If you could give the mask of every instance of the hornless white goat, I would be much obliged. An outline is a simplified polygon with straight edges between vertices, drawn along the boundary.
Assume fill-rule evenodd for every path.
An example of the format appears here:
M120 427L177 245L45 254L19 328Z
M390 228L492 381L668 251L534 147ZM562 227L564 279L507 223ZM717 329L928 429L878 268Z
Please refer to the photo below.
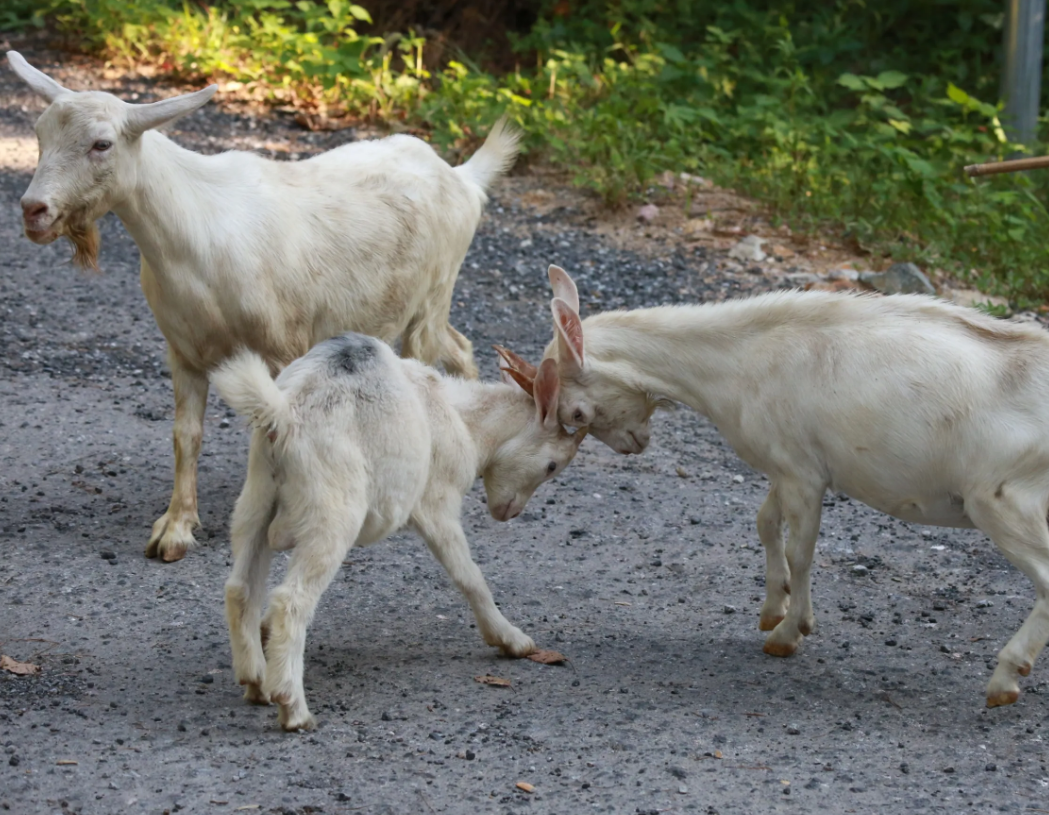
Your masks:
M71 92L31 66L17 52L7 52L10 65L35 92L51 103L36 124L41 159L22 201L26 236L42 245L64 235L74 243L77 263L97 269L98 233L95 221L111 209L119 216L141 250L141 286L168 346L175 400L174 438L175 482L169 509L154 525L145 554L177 561L194 544L193 530L198 524L196 478L210 370L242 346L259 353L275 372L326 337L351 329L389 341L402 337L402 355L444 364L449 372L476 377L470 342L447 323L454 283L481 216L487 186L514 160L517 135L500 121L481 148L465 165L452 169L424 142L406 135L347 145L302 162L274 162L244 151L205 156L181 148L154 129L196 109L210 100L216 86L151 104L128 104L105 92Z
M767 560L767 592L759 628L771 631L763 650L777 656L790 656L815 625L810 596L810 573L825 490L839 491L902 520L935 526L980 528L1034 584L1037 598L1032 613L1002 651L987 690L987 706L1015 703L1020 693L1018 675L1027 676L1049 636L1049 334L1037 327L1003 322L974 311L922 296L862 296L813 292L780 292L721 304L664 307L598 314L580 322L577 287L563 270L551 266L555 336L545 356L557 359L561 384L560 417L567 425L588 425L593 434L619 452L641 452L649 441L648 422L660 398L682 403L709 417L743 460L769 477L771 488L756 521ZM785 520L790 532L785 553L780 529ZM531 375L518 359L518 378Z
M374 543L407 525L419 533L470 603L484 641L515 657L532 653L535 643L502 616L471 554L460 522L461 500L477 476L483 476L491 515L502 522L519 514L538 485L562 471L573 458L586 431L568 434L557 420L558 380L554 361L543 364L534 380L534 398L514 384L473 382L444 376L414 360L398 360L389 347L369 336L347 334L322 342L272 380L265 362L252 352L243 352L219 366L211 376L218 391L238 412L251 417L254 426L246 482L234 510L231 529L234 565L226 586L226 605L235 674L251 702L278 702L282 728L292 730L314 726L303 691L303 657L306 629L320 597L352 546ZM294 548L284 582L273 591L264 620L261 611L272 549Z

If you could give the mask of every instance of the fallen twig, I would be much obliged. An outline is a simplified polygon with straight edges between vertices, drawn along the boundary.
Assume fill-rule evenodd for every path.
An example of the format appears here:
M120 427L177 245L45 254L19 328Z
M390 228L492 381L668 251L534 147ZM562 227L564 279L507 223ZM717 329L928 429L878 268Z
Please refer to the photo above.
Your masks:
M969 165L964 168L965 173L971 177L994 174L1023 171L1033 169L1049 168L1049 156L1038 157L997 162Z

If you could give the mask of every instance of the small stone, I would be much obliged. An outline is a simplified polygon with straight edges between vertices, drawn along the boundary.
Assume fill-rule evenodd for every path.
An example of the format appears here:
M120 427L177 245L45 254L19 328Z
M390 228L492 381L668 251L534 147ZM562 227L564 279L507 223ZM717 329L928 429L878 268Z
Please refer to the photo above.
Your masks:
M687 773L682 767L678 766L668 766L668 772L674 777L682 780L687 778Z
M687 471L683 467L679 466L676 469L676 473L681 479L686 479L690 477Z
M909 768L910 770L908 763L905 762L900 764L900 771L904 774L909 774Z
M767 255L761 248L766 241L764 239L754 235L750 235L745 237L736 244L729 250L728 255L730 258L742 261L750 261L759 262L765 259Z
M987 763L985 766L985 771L991 772L995 772L997 769L997 765L994 763Z
M740 475L736 474L738 475L733 476L733 482L739 484L741 484L745 481L744 476Z
M950 774L955 772L955 768L952 766L948 766L943 769L943 772Z
M655 559L650 562L650 566L655 567L660 567L662 566L662 562L659 558Z
M224 417L219 423L219 427L223 429L230 427L230 421Z
M100 558L108 560L115 560L116 556L115 552L108 550L102 550L100 553Z
M885 640L885 645L888 646L893 647L897 645L897 641L894 639L889 639Z
M16 755L12 755L9 760L9 765L13 767L17 767L20 763L20 758Z
M786 728L786 732L790 735L799 735L801 731L799 727L795 724L791 724Z
M987 599L980 599L976 604L976 608L986 608L993 607L994 603Z
M851 570L854 575L859 576L865 576L870 573L868 567L862 564L855 564Z
M678 789L678 793L681 794L687 794L688 790L687 786L683 785L679 785Z
M212 684L214 681L214 676L210 675L204 675L200 677L198 681L203 684Z
M937 611L946 611L946 605L944 601L937 601L933 603L933 609Z
M727 615L733 614L737 612L737 608L734 606L726 604L723 608L723 613Z
M694 515L690 516L689 521L691 525L698 525L702 523L702 517Z
M476 758L476 754L470 750L466 750L464 756L466 760L471 761Z
M865 272L859 275L860 281L874 289L885 294L917 293L935 295L936 291L926 275L913 263L894 263L886 272Z
M381 721L387 721L385 722L391 721L391 719L390 715L387 711L383 711L381 715Z
M637 219L643 223L650 223L658 217L660 211L658 206L652 203L641 206L637 213Z

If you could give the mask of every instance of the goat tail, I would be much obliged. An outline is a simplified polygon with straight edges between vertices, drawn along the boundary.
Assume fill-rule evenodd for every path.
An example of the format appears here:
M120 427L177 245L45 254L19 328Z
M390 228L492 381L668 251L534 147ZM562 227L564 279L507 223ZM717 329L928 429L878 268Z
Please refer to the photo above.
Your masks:
M276 384L265 361L257 354L249 350L242 350L211 371L210 378L222 398L239 414L248 418L253 426L285 437L293 424L292 409L285 395Z
M467 162L455 168L459 172L465 175L485 192L496 178L506 173L513 164L519 151L519 144L522 134L518 128L510 123L508 118L505 114L496 122L482 146Z

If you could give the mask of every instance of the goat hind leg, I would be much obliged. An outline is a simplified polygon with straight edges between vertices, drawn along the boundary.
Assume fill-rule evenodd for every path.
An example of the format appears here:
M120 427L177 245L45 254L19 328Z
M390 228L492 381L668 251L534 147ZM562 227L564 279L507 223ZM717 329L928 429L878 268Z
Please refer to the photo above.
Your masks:
M197 466L201 445L208 387L207 377L185 367L173 352L169 356L175 400L175 415L173 433L175 464L174 486L168 509L153 525L151 536L145 551L147 557L159 557L166 562L178 561L196 544L192 532L199 524L197 505Z
M444 350L441 356L441 361L448 373L470 379L478 379L478 369L474 360L472 343L468 339L449 324L447 324L444 345Z
M268 546L267 530L274 516L276 492L267 453L262 447L265 442L260 431L255 431L249 453L248 476L234 510L231 525L231 539L234 563L225 587L225 602L235 677L240 684L245 686L245 700L258 704L266 704L270 701L262 692L266 666L263 636L260 625L263 604L272 552Z
M321 596L339 569L349 549L358 537L365 515L365 511L346 508L339 512L325 511L322 507L306 508L304 516L310 519L310 525L297 540L284 581L273 591L264 624L270 631L265 647L266 659L266 674L262 690L266 697L279 705L279 723L285 731L314 729L316 723L306 703L303 682L306 631Z
M1031 496L1026 500L1006 486L994 495L977 498L966 497L966 509L974 523L991 538L1007 558L1031 580L1036 589L1036 601L1033 609L1020 628L999 653L997 666L987 687L986 700L988 708L1015 703L1021 694L1017 677L1029 674L1037 657L1049 640L1049 529L1046 524L1044 507L1039 495Z
M790 585L790 573L785 553L782 532L783 516L775 483L774 482L757 516L757 525L759 538L765 550L766 558L766 597L760 612L759 629L763 631L771 631L784 619L789 605Z

